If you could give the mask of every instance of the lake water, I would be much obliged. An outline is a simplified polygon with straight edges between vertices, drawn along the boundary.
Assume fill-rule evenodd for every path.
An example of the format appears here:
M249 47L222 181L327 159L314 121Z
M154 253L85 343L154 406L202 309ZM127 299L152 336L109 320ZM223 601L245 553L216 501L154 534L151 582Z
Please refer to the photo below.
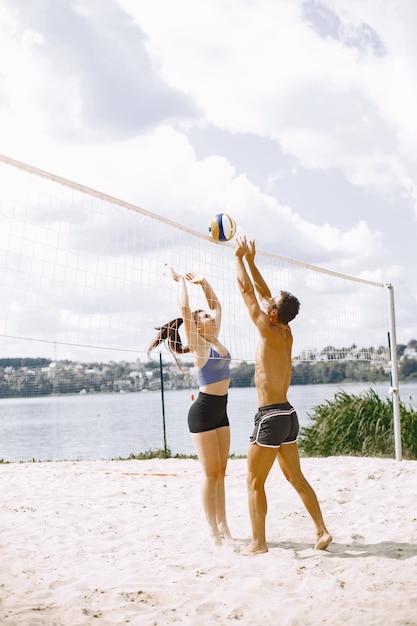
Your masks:
M157 392L102 395L88 395L0 400L0 458L5 461L90 460L125 458L131 454L164 448L164 425L161 393ZM195 454L187 427L187 413L193 397L197 396L198 390L171 390L164 393L165 427L166 444L172 454ZM351 394L357 394L372 387L384 399L389 396L389 383L350 383L341 385L317 385L291 386L288 396L289 400L296 408L301 426L307 426L313 407L327 400L331 400L340 388ZM229 394L228 414L231 425L231 453L245 456L257 406L256 389L251 388L231 388ZM417 404L417 383L405 383L400 385L400 398L408 407L411 399Z

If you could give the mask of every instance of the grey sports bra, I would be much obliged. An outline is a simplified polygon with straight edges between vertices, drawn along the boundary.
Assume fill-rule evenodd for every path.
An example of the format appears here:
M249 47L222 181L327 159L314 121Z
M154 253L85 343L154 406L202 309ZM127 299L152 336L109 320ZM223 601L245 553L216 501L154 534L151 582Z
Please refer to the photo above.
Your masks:
M230 379L230 365L231 357L229 350L224 358L211 347L210 348L210 354L208 359L204 366L201 369L197 370L198 381L200 386L205 386L217 382Z

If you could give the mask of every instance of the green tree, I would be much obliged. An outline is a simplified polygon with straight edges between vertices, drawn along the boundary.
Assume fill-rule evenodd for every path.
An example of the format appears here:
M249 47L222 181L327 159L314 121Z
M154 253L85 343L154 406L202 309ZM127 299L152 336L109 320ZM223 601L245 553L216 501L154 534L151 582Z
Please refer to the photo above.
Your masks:
M401 379L417 379L417 360L410 358L406 356L402 358L402 359L399 365L399 375Z
M249 364L245 362L242 362L236 367L231 370L231 380L230 387L249 387L254 386L254 371L255 369L253 364Z

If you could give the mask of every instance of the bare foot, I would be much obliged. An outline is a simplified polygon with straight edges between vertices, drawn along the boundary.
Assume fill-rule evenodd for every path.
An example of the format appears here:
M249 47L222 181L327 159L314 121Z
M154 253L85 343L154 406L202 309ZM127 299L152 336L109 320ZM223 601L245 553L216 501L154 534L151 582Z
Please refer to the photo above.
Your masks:
M227 524L219 524L218 527L221 538L225 540L225 541L229 543L234 540L233 539Z
M268 552L268 548L266 543L264 544L254 544L253 542L250 544L241 552L242 555L249 556L253 555L266 553Z
M314 549L319 550L325 550L332 540L332 536L326 530L322 535L318 536Z
M218 546L222 546L222 539L218 531L215 531L211 529L209 529L209 537L211 542L213 546L217 547Z

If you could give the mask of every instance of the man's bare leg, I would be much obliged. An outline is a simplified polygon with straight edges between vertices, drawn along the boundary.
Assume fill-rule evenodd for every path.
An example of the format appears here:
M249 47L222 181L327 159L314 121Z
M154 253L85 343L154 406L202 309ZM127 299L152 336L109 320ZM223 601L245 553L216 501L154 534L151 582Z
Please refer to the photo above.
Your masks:
M249 513L252 529L252 540L250 544L243 553L247 555L258 554L268 552L268 548L266 540L265 529L267 509L267 501L265 491L265 482L276 457L276 449L271 448L261 447L256 444L249 444L247 460L248 466L247 481Z
M316 494L311 486L302 474L297 443L296 442L289 444L284 444L279 447L277 456L279 464L284 475L300 496L306 509L310 515L314 523L316 531L316 542L314 548L325 550L332 540L332 537L325 526L320 507Z

